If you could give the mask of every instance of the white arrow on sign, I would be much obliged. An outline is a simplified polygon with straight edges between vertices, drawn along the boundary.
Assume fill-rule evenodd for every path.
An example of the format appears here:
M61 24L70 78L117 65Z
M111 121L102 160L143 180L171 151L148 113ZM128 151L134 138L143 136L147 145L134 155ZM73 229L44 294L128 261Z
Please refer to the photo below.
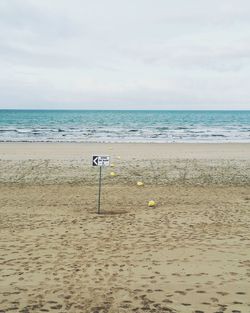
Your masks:
M93 156L92 163L93 166L98 166L98 156Z

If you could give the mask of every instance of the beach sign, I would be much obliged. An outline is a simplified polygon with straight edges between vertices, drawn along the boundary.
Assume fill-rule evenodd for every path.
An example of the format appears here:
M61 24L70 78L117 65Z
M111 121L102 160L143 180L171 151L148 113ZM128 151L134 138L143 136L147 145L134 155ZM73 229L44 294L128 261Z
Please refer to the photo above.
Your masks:
M109 166L110 164L110 156L100 156L94 155L92 158L92 166Z
M92 166L95 167L99 167L99 183L98 200L97 209L97 213L100 214L101 202L101 191L102 173L102 167L109 166L110 164L110 156L103 156L93 155L92 158Z

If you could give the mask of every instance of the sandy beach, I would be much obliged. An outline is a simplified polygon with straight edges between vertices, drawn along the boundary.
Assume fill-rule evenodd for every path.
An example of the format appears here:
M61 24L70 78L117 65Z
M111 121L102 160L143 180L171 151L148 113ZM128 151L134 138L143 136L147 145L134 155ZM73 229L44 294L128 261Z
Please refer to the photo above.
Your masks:
M0 143L0 312L45 312L128 313L132 312L235 313L250 313L250 144L104 144ZM102 214L96 215L97 198L98 169L91 166L92 154L110 155L113 167L103 169ZM148 208L148 200L156 200L156 208ZM145 186L137 187L137 181L142 181ZM115 177L110 176L111 171L116 173Z

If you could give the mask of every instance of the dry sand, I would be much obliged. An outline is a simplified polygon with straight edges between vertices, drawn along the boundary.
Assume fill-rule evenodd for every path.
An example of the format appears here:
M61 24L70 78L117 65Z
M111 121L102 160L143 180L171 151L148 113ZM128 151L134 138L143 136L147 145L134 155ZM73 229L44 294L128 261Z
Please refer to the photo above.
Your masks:
M181 312L185 313L250 312L250 151L250 144L190 144L156 145L134 144L0 144L0 312L93 312L127 313L134 312ZM110 168L103 171L102 215L96 214L98 170L90 166L90 156L95 153L111 154L115 165L113 169L118 175L113 178L109 176ZM157 200L157 208L147 208L147 201L151 199ZM135 186L137 180L144 181L145 187Z

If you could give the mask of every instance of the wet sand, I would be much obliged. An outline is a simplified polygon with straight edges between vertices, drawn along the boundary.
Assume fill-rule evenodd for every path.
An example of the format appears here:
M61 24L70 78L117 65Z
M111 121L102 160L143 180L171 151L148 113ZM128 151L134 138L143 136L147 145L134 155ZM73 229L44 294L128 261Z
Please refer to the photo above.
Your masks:
M87 159L96 153L99 154L107 154L113 156L119 155L123 159L130 160L134 158L139 160L143 159L221 159L226 160L230 159L239 160L249 160L250 150L250 143L225 143L221 144L217 143L213 144L200 143L196 144L192 143L168 143L164 144L152 143L148 144L144 143L62 143L0 143L0 153L1 159L14 159L18 160L29 159L63 159Z
M120 312L181 312L185 313L250 312L250 202L249 145L215 145L195 146L163 145L156 149L152 146L122 145L89 145L11 144L0 144L0 312ZM89 157L97 151L111 155L115 167L103 170L102 215L96 215L98 170L90 166ZM156 208L149 208L146 203L153 198L157 203ZM145 183L144 187L135 186L139 179ZM117 172L117 177L110 177L110 170Z

